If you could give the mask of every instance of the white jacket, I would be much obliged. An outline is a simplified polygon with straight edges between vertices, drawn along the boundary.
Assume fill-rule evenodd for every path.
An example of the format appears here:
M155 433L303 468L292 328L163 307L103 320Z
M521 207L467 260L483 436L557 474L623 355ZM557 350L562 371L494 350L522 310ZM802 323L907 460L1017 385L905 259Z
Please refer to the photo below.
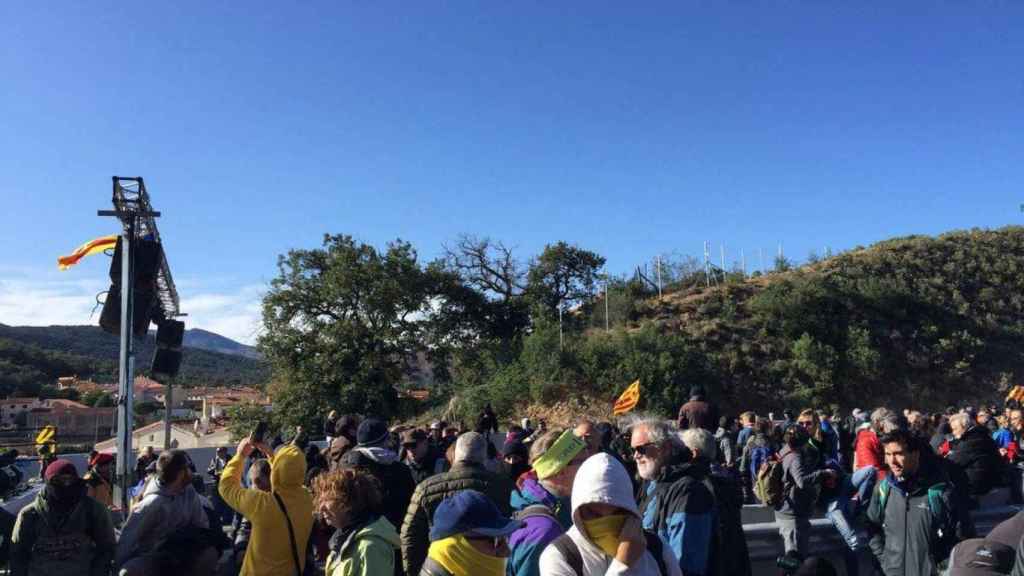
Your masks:
M640 519L640 513L632 494L632 483L624 467L615 459L607 454L599 453L587 459L578 471L574 481L571 500L573 525L567 533L579 549L585 574L576 575L561 553L552 545L547 546L541 555L539 564L541 576L659 576L658 562L649 551L632 566L628 566L607 555L597 546L588 540L578 513L579 507L588 503L603 503L616 506ZM679 563L668 545L664 545L661 551L669 576L681 576Z

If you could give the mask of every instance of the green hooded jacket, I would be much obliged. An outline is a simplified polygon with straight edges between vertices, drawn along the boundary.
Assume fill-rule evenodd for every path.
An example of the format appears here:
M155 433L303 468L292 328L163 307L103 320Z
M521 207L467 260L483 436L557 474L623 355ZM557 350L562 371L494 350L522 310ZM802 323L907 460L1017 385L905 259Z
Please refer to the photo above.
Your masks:
M398 532L385 517L381 516L376 520L358 530L342 543L337 551L332 550L327 560L325 576L389 576L395 572L396 553L399 549L400 544Z
M99 502L85 495L84 491L78 504L64 521L59 520L44 495L45 491L38 494L34 502L30 503L19 512L11 540L10 568L12 576L106 576L109 572L114 555L116 543L112 522L108 510Z

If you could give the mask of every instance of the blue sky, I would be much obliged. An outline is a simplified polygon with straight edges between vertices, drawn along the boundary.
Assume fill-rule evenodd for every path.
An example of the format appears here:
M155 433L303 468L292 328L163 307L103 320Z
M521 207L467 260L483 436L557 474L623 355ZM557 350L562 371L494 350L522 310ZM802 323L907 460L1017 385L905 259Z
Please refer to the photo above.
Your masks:
M705 239L726 247L729 261L783 244L787 255L802 261L811 250L851 248L894 236L1020 223L1024 193L1024 2L756 2L615 3L379 2L197 2L151 3L3 2L0 6L0 224L6 247L0 266L0 322L15 324L87 323L94 293L102 290L107 261L101 257L59 274L54 259L87 239L116 230L94 212L109 205L110 175L143 175L159 211L161 232L191 323L250 343L255 333L260 292L275 273L277 255L295 247L316 247L324 232L347 233L378 246L397 237L412 241L426 261L460 233L484 235L510 243L525 260L553 241L568 240L607 256L609 272L622 273L662 252L699 256Z

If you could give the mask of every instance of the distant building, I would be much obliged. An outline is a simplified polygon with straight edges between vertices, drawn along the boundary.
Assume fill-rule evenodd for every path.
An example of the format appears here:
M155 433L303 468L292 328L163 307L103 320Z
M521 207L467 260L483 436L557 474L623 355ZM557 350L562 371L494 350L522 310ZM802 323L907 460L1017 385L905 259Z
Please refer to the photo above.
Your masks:
M116 408L94 408L74 401L59 399L45 400L46 405L32 409L27 413L26 427L36 429L51 425L57 428L57 442L94 442L99 439L109 437L114 429Z
M214 429L207 433L202 433L196 430L194 425L176 422L171 424L171 447L183 449L225 446L231 445L230 434L227 429L222 427ZM143 451L150 446L159 451L164 447L164 422L155 422L146 426L136 429L133 433L132 445L134 450ZM113 437L96 444L96 450L103 452L116 452L117 439Z
M15 426L15 421L19 414L46 407L46 400L38 398L20 397L0 399L0 426L9 428Z

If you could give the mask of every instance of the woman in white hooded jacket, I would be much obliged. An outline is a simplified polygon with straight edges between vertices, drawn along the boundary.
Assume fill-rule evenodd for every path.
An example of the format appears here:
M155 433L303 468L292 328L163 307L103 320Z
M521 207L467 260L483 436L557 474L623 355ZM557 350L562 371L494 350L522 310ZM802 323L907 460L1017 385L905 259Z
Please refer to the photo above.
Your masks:
M681 576L678 560L667 545L661 547L661 563L656 560L647 544L641 525L641 515L632 494L632 483L626 470L616 459L605 453L599 453L587 459L577 472L571 495L573 525L565 535L575 546L581 561L582 574L573 569L573 563L556 540L546 547L540 558L540 576L659 576L662 565L668 576Z

